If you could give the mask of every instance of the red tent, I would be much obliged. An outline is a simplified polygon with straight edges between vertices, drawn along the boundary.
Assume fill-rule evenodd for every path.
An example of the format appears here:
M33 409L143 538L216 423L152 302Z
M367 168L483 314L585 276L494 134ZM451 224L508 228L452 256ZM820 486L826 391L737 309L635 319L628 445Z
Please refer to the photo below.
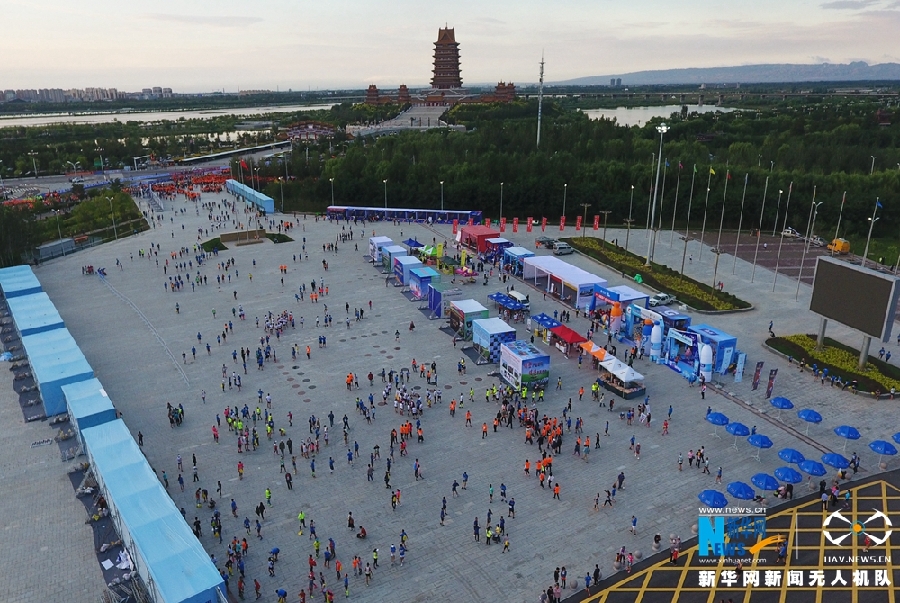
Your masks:
M587 341L586 338L565 325L561 325L550 329L550 332L557 336L567 344L572 345Z
M470 226L464 224L461 228L460 242L465 246L477 248L477 252L482 253L487 250L487 239L500 237L502 233L492 230L489 226L476 225Z

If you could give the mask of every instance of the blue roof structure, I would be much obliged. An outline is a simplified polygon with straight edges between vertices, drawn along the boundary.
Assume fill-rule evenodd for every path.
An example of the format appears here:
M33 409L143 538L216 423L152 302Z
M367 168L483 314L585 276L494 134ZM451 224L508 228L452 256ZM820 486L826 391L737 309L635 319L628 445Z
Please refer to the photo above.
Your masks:
M224 582L208 556L153 472L124 423L118 419L101 425L85 429L82 433L87 453L112 511L123 541L129 543L137 568L155 601L163 603L218 603L220 592L224 595Z
M267 214L273 214L275 210L274 205L274 200L270 197L233 179L228 179L225 184L228 191L240 197L246 202L253 205L258 209L263 211Z
M562 323L543 313L533 316L530 319L545 329L551 329L556 327L561 326Z
M42 292L12 297L7 300L18 333L22 337L64 327L64 322L48 295Z
M89 379L94 376L93 371L83 354L66 328L61 328L27 336L22 338L22 344L28 356L35 380L39 387L43 401L46 416L53 416L66 412L66 405L61 386Z
M117 417L116 410L99 380L94 378L88 380L66 385L61 388L66 401L69 417L79 433L85 429L115 420Z
M19 265L0 269L0 288L7 299L30 294L41 292L42 288L31 267L26 265Z
M523 259L527 257L531 257L535 255L533 252L523 247L513 246L514 247L509 247L504 250L504 255L507 256L518 259Z

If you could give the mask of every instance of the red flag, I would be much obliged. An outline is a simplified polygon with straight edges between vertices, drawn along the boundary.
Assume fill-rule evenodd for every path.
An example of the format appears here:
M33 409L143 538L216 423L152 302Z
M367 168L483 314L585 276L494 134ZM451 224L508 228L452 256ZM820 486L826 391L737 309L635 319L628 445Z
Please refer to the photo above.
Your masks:
M593 226L593 230L597 231L599 228L600 215L595 215L594 218Z
M542 232L544 232L547 224L547 218L545 217L543 217L541 221L541 228Z
M453 221L452 234L456 235L458 231L459 220L458 219L454 219Z
M582 223L582 216L577 216L576 219L575 231L580 231Z
M513 232L516 233L518 232L518 225L519 219L516 217L514 217L513 220Z
M527 224L526 231L530 233L533 229L533 218L531 217L527 217Z
M241 159L240 162L240 164L241 168L249 171L249 169L250 169L245 160Z
M563 231L565 227L565 216L561 216L560 223L560 231Z
M500 226L499 228L500 232L505 232L506 228L506 218L501 216L500 221Z
M468 225L471 226L474 224L474 219L470 217L468 221Z

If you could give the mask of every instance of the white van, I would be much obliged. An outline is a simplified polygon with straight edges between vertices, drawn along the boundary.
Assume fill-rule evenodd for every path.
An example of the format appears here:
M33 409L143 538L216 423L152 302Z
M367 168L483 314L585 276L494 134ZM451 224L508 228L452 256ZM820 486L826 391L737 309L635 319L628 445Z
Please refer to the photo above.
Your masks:
M508 294L509 297L520 303L524 306L525 310L530 310L530 303L527 295L519 292L515 290L511 290Z
M553 252L554 255L566 255L574 253L574 248L563 242L559 242L555 244Z

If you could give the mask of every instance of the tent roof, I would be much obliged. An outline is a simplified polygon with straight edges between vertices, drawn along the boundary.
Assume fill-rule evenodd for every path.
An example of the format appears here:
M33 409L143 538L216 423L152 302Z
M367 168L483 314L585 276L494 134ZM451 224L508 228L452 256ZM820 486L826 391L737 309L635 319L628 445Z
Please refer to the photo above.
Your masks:
M524 308L524 305L505 294L501 292L497 292L489 295L488 298L493 301L506 308L513 310L520 310Z
M474 299L468 299L462 300L451 301L451 306L455 307L465 314L468 314L478 312L487 311L487 308L486 308Z
M370 244L384 244L393 242L391 238L386 236L376 236L369 239Z
M395 264L406 265L420 265L423 263L419 259L412 256L396 256L394 259Z
M473 330L476 328L482 329L489 334L494 334L515 332L514 328L510 326L501 319L494 317L496 318L479 319L473 320Z
M99 380L94 378L88 380L66 385L61 388L66 399L68 407L76 420L110 410L115 408Z
M508 348L512 354L518 357L523 358L550 357L547 353L539 349L528 341L526 340L517 340L510 342L505 342L501 344L501 348Z
M461 226L460 231L462 233L469 236L481 236L488 235L499 236L499 232L494 230L488 226L480 225L474 225L470 226L466 224Z
M521 259L534 256L535 254L531 251L523 247L513 246L505 249L504 252L507 255Z
M19 333L28 334L30 331L63 327L64 321L47 294L42 292L8 298L7 302Z
M489 238L488 237L487 242L494 245L506 243L510 243L510 241L504 238L500 237L496 237L494 238Z
M617 292L619 295L619 301L623 304L637 299L646 298L650 296L627 285L619 285L617 286L608 288L608 290Z
M535 267L543 271L551 274L566 283L577 286L592 284L598 284L602 285L606 283L606 279L585 271L573 265L559 259L553 256L533 256L524 258L524 263Z
M45 384L84 375L89 378L93 376L93 371L73 338L65 327L22 337L23 346L28 354L32 369L38 383Z
M586 338L565 325L560 325L550 329L550 331L568 344L577 344L586 341Z
M403 244L412 247L423 247L423 244L419 243L416 239L412 238L410 238L403 242Z
M693 325L688 327L688 331L695 333L706 339L710 340L717 343L725 341L730 341L737 338L711 326L704 324L699 325Z
M0 288L7 298L13 297L18 294L42 291L41 285L30 266L24 265L19 265L0 269Z
M555 319L546 314L542 313L531 317L531 320L537 323L541 326L546 329L551 329L561 325L561 323Z
M382 254L407 254L409 250L399 245L386 245L382 247Z
M412 274L420 278L426 278L431 277L440 276L440 273L428 266L422 266L424 267L414 268L411 271Z

